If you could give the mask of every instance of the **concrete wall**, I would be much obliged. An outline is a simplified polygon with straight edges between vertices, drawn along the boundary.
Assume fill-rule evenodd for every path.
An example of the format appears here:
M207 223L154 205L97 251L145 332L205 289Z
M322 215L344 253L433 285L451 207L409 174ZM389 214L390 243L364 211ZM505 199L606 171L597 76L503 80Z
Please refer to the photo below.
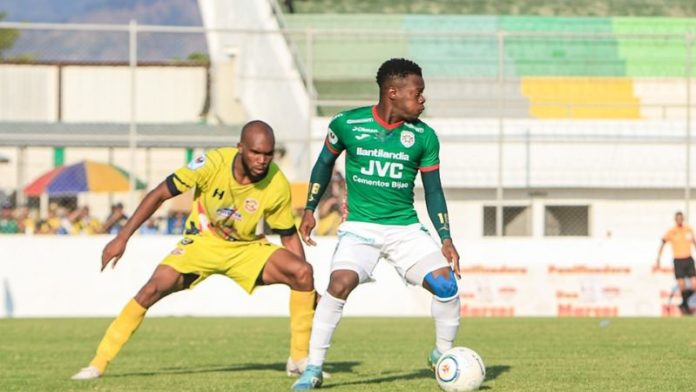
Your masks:
M130 69L126 66L94 66L70 65L61 67L57 65L0 65L0 121L55 122L61 120L67 122L113 122L126 123L130 121ZM200 120L206 94L206 67L139 67L136 72L136 118L138 122L153 123L167 123L196 122ZM226 101L226 105L235 105L234 101Z
M558 239L537 239L473 240L457 236L456 241L462 256L462 278L459 284L463 316L662 316L674 314L674 305L679 303L678 293L671 292L674 285L669 250L664 256L663 269L653 270L655 243L641 241ZM175 245L178 237L136 236L130 241L128 249L116 268L99 272L101 250L110 237L67 237L0 236L4 256L0 260L0 280L2 284L0 317L114 316L146 281L157 264ZM156 316L179 315L216 316L287 316L288 289L282 286L264 287L250 297L229 279L215 275L193 290L172 295L153 307L149 314ZM430 297L422 288L407 287L387 263L379 263L374 275L376 282L360 286L351 296L345 309L346 316L429 316ZM314 266L317 291L324 292L328 281L329 263L336 238L318 238L318 247L307 248L307 257Z

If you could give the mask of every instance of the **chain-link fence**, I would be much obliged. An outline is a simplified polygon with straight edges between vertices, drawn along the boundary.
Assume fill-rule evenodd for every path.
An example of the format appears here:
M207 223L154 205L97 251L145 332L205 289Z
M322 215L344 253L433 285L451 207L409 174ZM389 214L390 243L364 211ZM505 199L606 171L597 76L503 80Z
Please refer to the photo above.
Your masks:
M88 203L104 217L120 201L131 211L140 196L139 181L151 187L188 159L209 147L236 144L240 123L260 117L274 126L281 149L277 160L293 183L305 184L329 117L345 108L376 103L378 96L375 74L380 64L389 57L408 57L421 65L425 76L427 104L423 119L438 131L441 143L442 176L450 204L477 203L477 235L504 235L581 236L596 235L598 218L603 208L593 201L633 202L652 200L670 210L676 205L688 211L692 183L691 122L696 110L692 101L696 56L691 23L647 33L638 22L618 24L609 29L593 24L592 19L575 25L523 18L500 27L483 17L466 22L446 17L410 17L407 30L381 15L347 23L326 15L320 26L299 16L282 20L281 29L257 30L207 29L198 27L73 25L0 23L0 35L15 32L14 44L0 53L0 153L10 161L0 165L0 187L13 205L41 206L41 198L25 192L28 185L58 167L93 161L121 168L130 191L78 191L68 194L76 207ZM45 190L43 216L54 197L68 197Z

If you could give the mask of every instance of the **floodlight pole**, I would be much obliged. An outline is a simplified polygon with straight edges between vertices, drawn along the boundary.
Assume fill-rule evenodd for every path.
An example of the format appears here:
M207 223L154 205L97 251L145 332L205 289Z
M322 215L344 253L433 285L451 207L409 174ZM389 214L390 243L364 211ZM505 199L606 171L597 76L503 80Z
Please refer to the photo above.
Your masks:
M684 212L687 222L689 222L691 191L691 124L691 84L692 62L692 49L694 36L692 32L687 32L685 37L686 49L685 74L686 82L686 168L685 191L685 203Z
M505 75L504 48L505 33L502 31L497 32L498 44L498 132L498 168L496 194L495 233L500 238L503 234L503 173L504 153L503 149L504 145L504 125L503 121L504 113L504 79Z
M307 173L311 172L313 158L312 149L313 121L314 117L317 113L317 95L314 86L314 69L313 64L314 58L313 53L314 39L315 33L311 27L306 30L305 45L306 65L305 69L306 87L309 101L308 108L306 142L306 151L304 163L307 169L302 172Z
M136 101L136 82L137 60L137 24L136 20L131 20L129 24L129 57L130 79L130 103L129 140L130 164L130 172L129 179L130 183L129 202L129 207L134 211L136 204L136 178L135 174L136 162L136 136L137 132Z

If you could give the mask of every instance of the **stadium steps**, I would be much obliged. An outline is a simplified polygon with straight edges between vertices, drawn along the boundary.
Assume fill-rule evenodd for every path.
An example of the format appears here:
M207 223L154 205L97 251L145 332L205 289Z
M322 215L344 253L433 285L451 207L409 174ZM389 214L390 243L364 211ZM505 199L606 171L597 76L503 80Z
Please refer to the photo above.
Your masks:
M609 77L591 78L563 77L524 77L521 82L521 93L530 100L530 115L536 118L547 119L559 118L582 119L640 119L640 101L635 95L633 89L633 80L626 78L613 78Z
M499 92L501 87L496 79L439 79L433 78L426 80L426 115L433 117L493 118L499 117L501 113L498 100ZM521 94L519 80L513 80L507 79L502 86L504 99L502 114L507 118L529 118L530 109L529 100Z
M687 99L687 84L685 78L633 78L635 95L639 98L642 104L641 113L643 118L667 120L670 119L682 119L686 117L686 112L685 103ZM696 80L691 80L691 90L693 95L692 102L696 101ZM696 118L696 106L693 106L691 112L692 118Z
M687 73L685 68L687 54L684 37L687 31L696 32L696 20L692 19L666 18L627 18L612 18L613 30L617 37L620 56L626 61L626 75L636 77L683 77ZM670 37L632 37L622 36L622 34L663 34L674 35ZM696 46L692 50L692 66L691 75L696 75Z

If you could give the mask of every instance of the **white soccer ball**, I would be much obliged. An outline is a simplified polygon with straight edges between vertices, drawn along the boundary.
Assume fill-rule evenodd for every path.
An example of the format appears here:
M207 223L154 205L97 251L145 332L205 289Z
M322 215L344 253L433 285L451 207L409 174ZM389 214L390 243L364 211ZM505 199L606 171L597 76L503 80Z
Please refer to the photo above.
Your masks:
M473 391L478 389L484 380L486 372L484 363L480 356L474 351L465 347L454 347L443 354L438 361L436 365L435 372L436 378L441 389L448 392L454 392Z

